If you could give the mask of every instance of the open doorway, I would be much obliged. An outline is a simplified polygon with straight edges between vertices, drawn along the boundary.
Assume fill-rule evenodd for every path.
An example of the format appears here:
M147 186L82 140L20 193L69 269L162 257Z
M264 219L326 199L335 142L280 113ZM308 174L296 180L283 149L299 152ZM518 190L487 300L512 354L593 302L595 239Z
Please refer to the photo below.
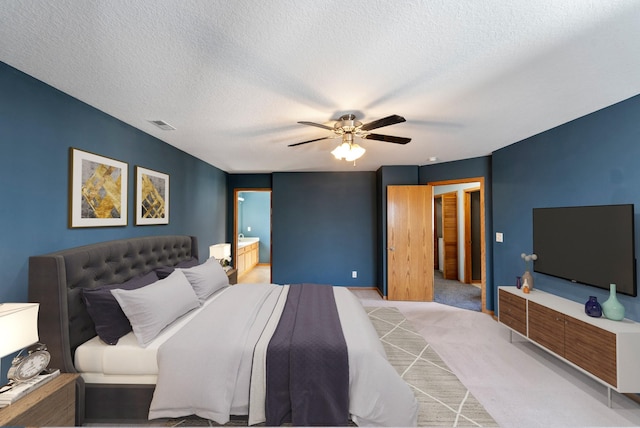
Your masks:
M233 266L238 270L238 283L271 283L271 190L259 189L236 189L234 196L234 249Z
M466 188L464 192L465 237L464 280L466 284L480 284L482 280L482 265L481 267L482 251L481 244L482 240L480 235L481 231L480 222L480 188Z
M427 183L434 186L434 248L436 261L434 265L434 301L475 311L486 311L485 217L484 212L484 177Z

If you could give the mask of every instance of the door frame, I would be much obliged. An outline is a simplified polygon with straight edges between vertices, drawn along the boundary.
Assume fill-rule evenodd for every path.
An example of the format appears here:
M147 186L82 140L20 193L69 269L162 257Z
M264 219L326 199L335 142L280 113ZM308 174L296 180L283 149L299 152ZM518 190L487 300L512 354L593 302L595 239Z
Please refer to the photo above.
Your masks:
M470 284L474 283L472 271L472 240L471 238L472 224L471 193L480 192L480 187L476 188L470 188L464 189L464 220L465 234L464 253L465 257L464 266L464 275L465 283Z
M269 230L270 240L269 253L270 267L270 283L272 280L273 265L272 250L273 244L272 239L273 239L272 216L272 188L234 188L233 211L233 226L232 249L232 266L237 269L238 233L238 226L239 204L238 198L240 192L268 192L270 195Z
M481 281L480 285L481 289L481 309L483 313L488 313L486 306L486 254L486 219L485 196L485 177L469 177L471 178L456 179L437 181L433 181L426 183L435 187L438 186L469 183L475 182L479 183L480 197L480 221L481 255Z
M460 215L458 207L459 203L457 191L456 191L439 194L442 203L442 210L441 214L443 241L443 266L439 268L443 273L443 278L451 280L460 280L459 269L460 260L459 253L460 238L459 221L459 215ZM445 200L451 198L455 199L455 220L454 224L455 232L455 251L452 256L447 248L447 247L451 245L451 239L445 239L445 234L450 238L452 237L447 235L451 228L445 228L445 220L450 212L448 209L449 205ZM452 273L448 267L450 264L453 258L455 262L455 266Z
M441 206L442 200L441 195L433 195L433 224L434 254L434 272L441 269L439 261L439 254L440 250L439 239L439 234L440 228L438 225L438 200ZM440 207L440 212L442 211Z

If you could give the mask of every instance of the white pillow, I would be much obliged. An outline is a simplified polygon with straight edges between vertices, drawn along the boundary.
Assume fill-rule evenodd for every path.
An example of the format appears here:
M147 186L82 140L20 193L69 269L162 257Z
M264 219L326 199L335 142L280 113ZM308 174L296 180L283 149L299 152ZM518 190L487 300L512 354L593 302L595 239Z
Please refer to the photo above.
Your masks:
M159 280L145 287L133 290L116 289L110 290L130 322L139 344L144 347L150 343L160 332L164 328L179 317L200 305L197 296L184 274L177 269L163 280Z
M201 303L218 290L229 285L229 278L217 259L210 258L202 264L194 267L177 269L182 271L193 288Z

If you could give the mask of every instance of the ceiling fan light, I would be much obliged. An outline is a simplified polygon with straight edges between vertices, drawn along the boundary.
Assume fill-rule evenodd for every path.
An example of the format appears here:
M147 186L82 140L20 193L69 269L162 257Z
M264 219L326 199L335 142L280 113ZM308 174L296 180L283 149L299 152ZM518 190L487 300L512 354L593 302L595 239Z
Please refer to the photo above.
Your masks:
M336 147L331 153L332 154L333 154L335 158L339 160L344 159L349 155L350 150L350 146L349 144L345 142Z
M289 144L289 147L296 146L321 140L342 137L342 143L335 148L331 153L337 160L344 160L353 162L363 156L366 151L365 149L354 143L354 137L377 140L391 143L402 144L406 144L412 140L409 138L370 133L371 130L407 121L406 119L397 115L393 115L364 124L356 119L355 114L343 114L332 128L326 125L310 122L298 122L298 123L322 128L333 131L337 136L331 137L324 137L293 144Z
M345 158L346 161L354 161L362 157L366 150L357 144L352 144L349 152Z
M344 142L338 146L330 153L334 155L334 157L339 160L354 161L359 158L364 154L366 150L357 144L351 144Z

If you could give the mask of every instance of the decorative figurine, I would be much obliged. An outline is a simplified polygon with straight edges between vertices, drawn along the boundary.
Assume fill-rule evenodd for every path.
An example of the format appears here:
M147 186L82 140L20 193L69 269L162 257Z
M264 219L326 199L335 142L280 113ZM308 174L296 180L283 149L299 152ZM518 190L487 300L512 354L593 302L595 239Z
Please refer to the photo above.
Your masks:
M590 316L592 317L596 317L597 318L602 316L602 308L599 302L598 301L596 296L590 296L588 301L585 304L585 313Z

